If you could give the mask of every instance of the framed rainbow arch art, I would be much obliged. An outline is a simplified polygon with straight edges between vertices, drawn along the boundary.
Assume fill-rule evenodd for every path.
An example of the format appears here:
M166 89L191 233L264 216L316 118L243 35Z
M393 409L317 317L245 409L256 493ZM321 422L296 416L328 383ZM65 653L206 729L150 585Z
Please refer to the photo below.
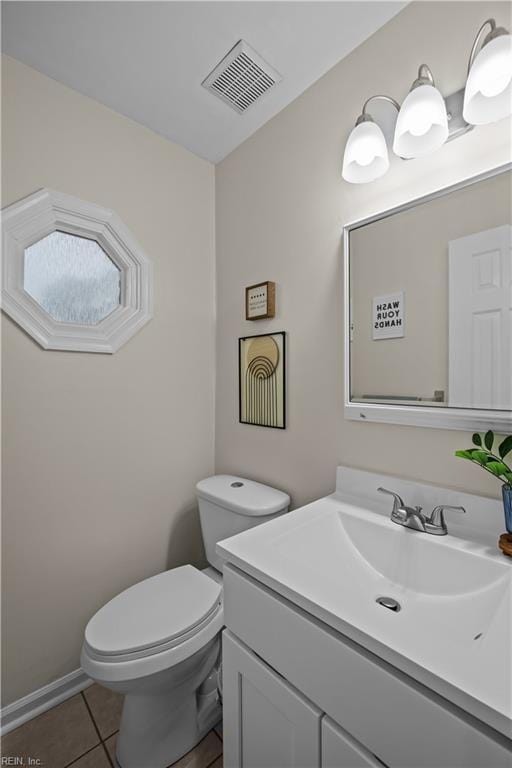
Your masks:
M285 398L285 332L272 333L239 338L239 419L241 423L280 429L286 429Z

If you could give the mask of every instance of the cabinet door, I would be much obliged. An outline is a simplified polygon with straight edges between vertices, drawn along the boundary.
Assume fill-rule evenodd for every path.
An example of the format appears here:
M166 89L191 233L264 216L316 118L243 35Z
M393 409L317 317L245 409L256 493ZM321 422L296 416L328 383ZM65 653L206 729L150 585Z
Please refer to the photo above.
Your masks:
M322 759L321 764L322 768L385 768L383 763L325 715L322 721Z
M223 720L224 768L320 768L320 726L321 712L281 677L225 630L223 634Z

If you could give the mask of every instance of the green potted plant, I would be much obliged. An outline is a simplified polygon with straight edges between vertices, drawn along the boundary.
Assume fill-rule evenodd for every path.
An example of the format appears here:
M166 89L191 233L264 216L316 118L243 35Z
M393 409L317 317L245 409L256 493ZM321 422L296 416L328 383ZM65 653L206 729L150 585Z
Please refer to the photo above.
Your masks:
M473 448L455 451L455 456L471 461L480 466L499 480L502 484L502 490L506 528L508 533L512 535L512 468L504 461L508 454L512 452L512 435L507 436L498 444L497 454L493 453L495 438L493 431L489 430L483 435L476 433L472 435Z

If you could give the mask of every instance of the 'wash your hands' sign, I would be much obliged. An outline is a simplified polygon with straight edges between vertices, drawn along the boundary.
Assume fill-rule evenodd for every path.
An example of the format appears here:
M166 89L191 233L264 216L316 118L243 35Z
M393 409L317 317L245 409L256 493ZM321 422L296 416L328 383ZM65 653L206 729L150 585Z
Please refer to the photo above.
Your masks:
M399 338L404 336L404 291L373 298L373 313L372 338L375 340L395 338Z

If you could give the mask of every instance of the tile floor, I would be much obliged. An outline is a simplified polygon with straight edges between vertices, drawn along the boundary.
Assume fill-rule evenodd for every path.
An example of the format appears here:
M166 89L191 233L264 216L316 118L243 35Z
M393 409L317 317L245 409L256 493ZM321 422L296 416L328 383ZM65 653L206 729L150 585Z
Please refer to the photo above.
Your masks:
M7 734L1 741L2 764L8 764L4 758L24 758L22 765L30 765L28 757L33 759L32 765L42 768L110 768L115 765L114 755L123 697L95 684L85 690ZM198 746L174 764L173 768L223 768L222 749L222 729L218 728L207 735Z

